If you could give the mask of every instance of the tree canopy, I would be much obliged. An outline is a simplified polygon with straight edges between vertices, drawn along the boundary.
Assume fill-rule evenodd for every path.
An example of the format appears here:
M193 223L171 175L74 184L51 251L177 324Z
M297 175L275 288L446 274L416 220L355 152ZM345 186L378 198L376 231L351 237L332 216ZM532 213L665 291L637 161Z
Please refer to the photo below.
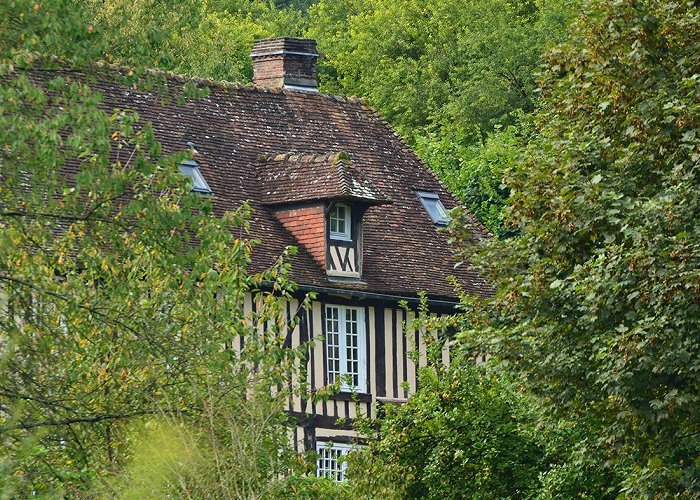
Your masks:
M594 461L620 474L613 492L635 496L697 495L700 442L700 336L700 235L698 198L700 154L700 31L700 9L692 2L594 0L576 24L567 42L549 54L541 85L543 102L534 119L536 132L522 154L523 161L506 174L510 194L506 224L519 234L505 241L490 241L476 258L499 291L490 305L476 305L462 318L463 340L495 354L503 369L519 374L523 385L536 393L556 415L575 420L588 431L588 438L579 444Z
M367 448L350 457L350 484L356 497L432 498L524 498L533 496L539 487L538 475L546 469L546 447L545 434L538 431L526 398L511 389L507 381L469 362L455 360L450 368L443 367L441 362L420 370L421 389L402 406L385 406L376 438L370 438Z
M0 66L0 381L0 490L3 496L60 495L74 496L106 486L132 457L138 429L147 422L170 419L174 427L192 431L190 447L213 459L195 468L200 478L211 477L221 498L231 491L264 491L291 466L284 408L290 390L299 389L290 379L298 369L300 351L282 346L289 323L283 301L294 291L285 254L264 273L249 274L247 267L257 242L247 236L249 209L245 204L232 213L213 213L211 200L192 192L177 166L194 153L165 154L149 126L135 113L121 109L104 110L101 93L92 87L97 61L110 45L73 1L52 3L14 2L0 6L3 24ZM187 88L166 91L157 77L148 77L138 68L101 77L145 86L171 100L196 99L199 93ZM237 428L253 426L265 437L252 446L257 434L231 442ZM212 451L234 444L248 450L244 457ZM245 309L246 293L257 303L254 312ZM188 483L170 480L170 494ZM80 65L81 74L62 71L68 65ZM269 322L263 333L256 326Z

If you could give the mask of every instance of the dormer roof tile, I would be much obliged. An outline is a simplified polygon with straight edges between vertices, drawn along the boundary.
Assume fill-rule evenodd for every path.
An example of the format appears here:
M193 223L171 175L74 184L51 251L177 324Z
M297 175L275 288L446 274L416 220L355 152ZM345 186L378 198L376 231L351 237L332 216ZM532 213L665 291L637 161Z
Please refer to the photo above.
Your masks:
M345 152L327 154L291 153L263 155L259 158L258 167L261 200L262 204L289 204L321 200L333 200L356 201L371 205L391 204L391 200L365 176L362 170Z

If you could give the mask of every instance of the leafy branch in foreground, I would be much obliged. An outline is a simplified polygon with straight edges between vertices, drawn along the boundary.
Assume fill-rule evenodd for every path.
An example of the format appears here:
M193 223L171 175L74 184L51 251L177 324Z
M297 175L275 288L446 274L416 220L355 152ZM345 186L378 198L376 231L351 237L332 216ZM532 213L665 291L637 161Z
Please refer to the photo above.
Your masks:
M285 334L298 320L286 317L286 305L296 288L288 279L290 268L285 254L269 269L255 276L246 271L256 242L246 238L250 209L245 205L230 213L214 215L210 199L191 193L176 165L190 153L164 155L148 124L124 109L109 113L100 108L101 95L91 89L88 81L36 69L29 71L6 65L0 89L0 387L1 490L19 496L63 491L64 495L92 489L129 460L132 446L131 430L140 422L171 418L186 418L195 425L226 409L253 408L258 401L271 415L265 428L275 449L286 442L284 405L294 387L289 384L305 346L295 349L283 347ZM281 460L257 471L259 484L281 473L286 462ZM253 313L244 309L245 300L256 303ZM254 325L269 324L263 332Z
M700 412L700 224L699 177L700 153L700 10L695 2L595 0L575 25L569 42L550 53L542 83L543 103L535 119L536 136L524 153L522 162L505 175L511 194L506 225L519 234L505 241L490 241L475 258L473 245L466 245L465 255L482 267L499 291L488 306L464 299L460 339L492 354L501 369L517 374L522 385L537 395L548 408L548 417L557 416L573 422L586 431L586 437L571 443L572 461L547 479L553 495L628 495L634 497L697 496L700 491ZM608 476L607 491L576 480L588 467Z
M367 422L360 426L369 445L350 454L348 474L351 497L414 498L526 498L535 496L539 485L539 474L548 469L547 453L549 433L537 428L534 412L528 409L528 398L514 391L506 379L475 365L471 360L454 359L449 369L438 362L420 369L420 389L402 406L387 405L383 407L378 422Z

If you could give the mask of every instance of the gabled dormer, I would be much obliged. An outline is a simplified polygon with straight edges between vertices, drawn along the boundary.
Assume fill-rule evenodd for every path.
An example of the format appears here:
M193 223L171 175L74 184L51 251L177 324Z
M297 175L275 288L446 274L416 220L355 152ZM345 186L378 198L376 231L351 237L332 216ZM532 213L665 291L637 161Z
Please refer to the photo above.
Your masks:
M362 279L362 223L364 214L369 207L392 202L379 191L363 173L361 167L344 152L329 154L287 153L261 157L258 164L261 189L261 201L270 207L277 218L326 272L329 278L357 280Z

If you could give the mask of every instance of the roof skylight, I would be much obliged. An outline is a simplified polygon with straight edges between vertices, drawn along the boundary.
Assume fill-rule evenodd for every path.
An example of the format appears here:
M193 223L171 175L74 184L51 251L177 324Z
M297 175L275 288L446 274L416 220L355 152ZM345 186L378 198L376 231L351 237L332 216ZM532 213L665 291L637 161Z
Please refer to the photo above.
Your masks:
M211 194L212 191L202 174L195 160L184 160L179 167L180 172L187 177L190 178L193 184L192 191L195 192L205 194Z
M415 191L426 211L434 223L438 225L444 226L448 224L450 220L450 217L448 213L437 194L423 191Z

